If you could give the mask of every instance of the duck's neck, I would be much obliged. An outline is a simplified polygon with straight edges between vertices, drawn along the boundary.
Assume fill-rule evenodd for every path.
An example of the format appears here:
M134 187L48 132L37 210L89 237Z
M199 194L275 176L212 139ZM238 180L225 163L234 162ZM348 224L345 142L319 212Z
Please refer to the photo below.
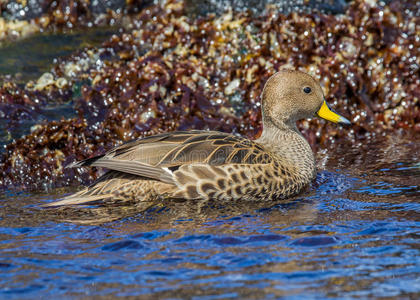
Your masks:
M268 122L264 126L262 134L260 138L256 140L278 156L288 161L289 163L297 168L297 175L303 177L309 181L313 179L316 173L315 160L312 150L309 144L298 130L295 124L289 125L281 123L275 125Z

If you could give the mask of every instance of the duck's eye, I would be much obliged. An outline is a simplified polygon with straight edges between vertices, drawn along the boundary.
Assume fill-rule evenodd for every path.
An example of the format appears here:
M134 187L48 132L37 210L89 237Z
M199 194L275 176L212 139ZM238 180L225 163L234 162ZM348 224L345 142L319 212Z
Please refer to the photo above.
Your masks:
M303 91L307 94L311 93L312 89L309 87L304 87Z

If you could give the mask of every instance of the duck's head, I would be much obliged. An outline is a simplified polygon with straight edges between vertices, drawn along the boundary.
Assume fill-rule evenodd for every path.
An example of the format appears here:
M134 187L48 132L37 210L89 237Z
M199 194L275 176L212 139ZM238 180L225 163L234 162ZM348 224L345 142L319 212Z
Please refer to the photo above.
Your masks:
M323 92L320 85L314 78L307 74L296 70L282 70L269 78L265 85L262 95L262 111L264 123L272 123L278 127L287 126L294 127L297 120L310 118L316 115L324 119L337 123L349 125L350 121L334 112L330 109L325 100Z

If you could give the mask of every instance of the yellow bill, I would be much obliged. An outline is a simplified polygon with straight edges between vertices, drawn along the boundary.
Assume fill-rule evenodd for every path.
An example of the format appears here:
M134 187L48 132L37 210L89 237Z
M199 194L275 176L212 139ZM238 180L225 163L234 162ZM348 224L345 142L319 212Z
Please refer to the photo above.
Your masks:
M325 100L324 101L321 107L317 113L318 116L324 119L332 122L337 123L348 125L352 124L351 123L350 121L331 110Z

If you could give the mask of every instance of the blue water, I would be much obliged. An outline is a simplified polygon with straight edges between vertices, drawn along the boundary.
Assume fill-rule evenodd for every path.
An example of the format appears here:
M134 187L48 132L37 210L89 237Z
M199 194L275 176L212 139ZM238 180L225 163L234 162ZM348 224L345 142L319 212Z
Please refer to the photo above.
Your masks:
M376 163L365 164L368 171L359 166L343 169L332 160L318 175L315 183L308 192L287 202L271 203L223 205L215 203L161 203L140 212L141 208L125 207L100 207L61 209L40 209L39 205L70 191L66 189L34 194L4 192L0 197L0 298L15 299L45 298L60 295L70 298L132 296L151 297L163 299L215 299L244 298L331 299L393 297L415 300L420 294L420 171L415 151L409 159L396 158L388 163L378 163L379 168L369 168ZM330 165L338 165L339 169L332 169Z

